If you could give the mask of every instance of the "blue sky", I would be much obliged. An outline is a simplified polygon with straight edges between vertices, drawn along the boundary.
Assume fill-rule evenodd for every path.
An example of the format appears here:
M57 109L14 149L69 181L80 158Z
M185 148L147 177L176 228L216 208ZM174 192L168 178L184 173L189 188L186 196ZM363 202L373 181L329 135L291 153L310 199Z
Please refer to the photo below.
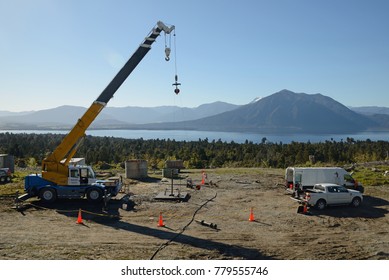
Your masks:
M389 107L389 1L328 0L324 1L314 0L243 0L149 1L113 0L0 0L0 95L2 99L0 110L19 111L47 109L64 105L74 105L87 107L93 102L135 50L159 19L176 27L176 61L165 62L164 55L165 38L161 36L144 59L115 95L108 105L117 107L132 106L148 107L166 105L193 107L217 101L223 101L235 104L246 104L257 97L264 97L283 89L312 94L321 93L349 106L379 105ZM176 63L181 92L177 97L172 90Z

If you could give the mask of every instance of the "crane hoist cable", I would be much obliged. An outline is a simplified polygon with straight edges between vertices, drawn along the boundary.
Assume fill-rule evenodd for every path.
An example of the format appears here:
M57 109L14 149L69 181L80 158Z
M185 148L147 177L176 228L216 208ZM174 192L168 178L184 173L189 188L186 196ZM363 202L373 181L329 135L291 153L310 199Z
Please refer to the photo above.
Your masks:
M171 48L171 37L170 33L168 36L165 32L164 36L165 40L165 60L168 61L170 60Z
M182 84L178 82L177 65L177 55L176 38L176 34L174 29L173 38L174 48L175 76L175 82L171 85L176 87L175 88L174 91L177 96L180 92L180 89L177 87L181 85ZM166 54L165 60L168 61L170 60L171 48L171 39L172 33L166 34L167 33L164 34L165 38L165 56Z

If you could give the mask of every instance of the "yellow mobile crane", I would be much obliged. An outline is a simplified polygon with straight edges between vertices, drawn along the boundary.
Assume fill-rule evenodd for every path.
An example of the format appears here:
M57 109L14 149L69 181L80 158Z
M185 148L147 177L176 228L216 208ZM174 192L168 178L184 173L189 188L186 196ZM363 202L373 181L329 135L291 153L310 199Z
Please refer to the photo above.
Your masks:
M79 120L73 128L63 139L57 148L42 161L42 174L32 174L25 177L25 194L19 197L20 200L24 200L30 197L39 196L43 201L52 202L59 198L78 198L86 196L89 201L97 202L101 200L104 195L111 196L115 196L121 188L121 181L97 180L93 169L89 166L69 165L70 161L75 154L83 139L86 131L91 124L113 96L118 89L148 52L151 48L151 46L162 31L166 34L171 34L175 27L165 25L163 22L159 21L122 68ZM169 61L170 48L165 47L166 61Z

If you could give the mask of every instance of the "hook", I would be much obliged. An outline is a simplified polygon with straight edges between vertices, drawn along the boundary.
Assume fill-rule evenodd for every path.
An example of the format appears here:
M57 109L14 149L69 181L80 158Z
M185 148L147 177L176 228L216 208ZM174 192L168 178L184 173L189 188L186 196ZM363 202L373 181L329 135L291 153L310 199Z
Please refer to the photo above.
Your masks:
M168 61L170 60L170 56L171 50L169 47L165 47L165 56L166 54L165 60Z

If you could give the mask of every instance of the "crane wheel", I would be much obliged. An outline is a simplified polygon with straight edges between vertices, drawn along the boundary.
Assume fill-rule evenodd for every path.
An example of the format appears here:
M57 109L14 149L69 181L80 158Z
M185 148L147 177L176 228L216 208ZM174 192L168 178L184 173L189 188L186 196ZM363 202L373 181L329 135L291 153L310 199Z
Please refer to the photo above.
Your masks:
M87 197L88 201L95 203L99 202L101 201L103 197L102 192L100 189L96 188L90 188L87 193Z
M53 188L47 187L45 187L40 191L39 196L41 199L43 201L47 203L53 203L56 199L57 197L56 192Z

